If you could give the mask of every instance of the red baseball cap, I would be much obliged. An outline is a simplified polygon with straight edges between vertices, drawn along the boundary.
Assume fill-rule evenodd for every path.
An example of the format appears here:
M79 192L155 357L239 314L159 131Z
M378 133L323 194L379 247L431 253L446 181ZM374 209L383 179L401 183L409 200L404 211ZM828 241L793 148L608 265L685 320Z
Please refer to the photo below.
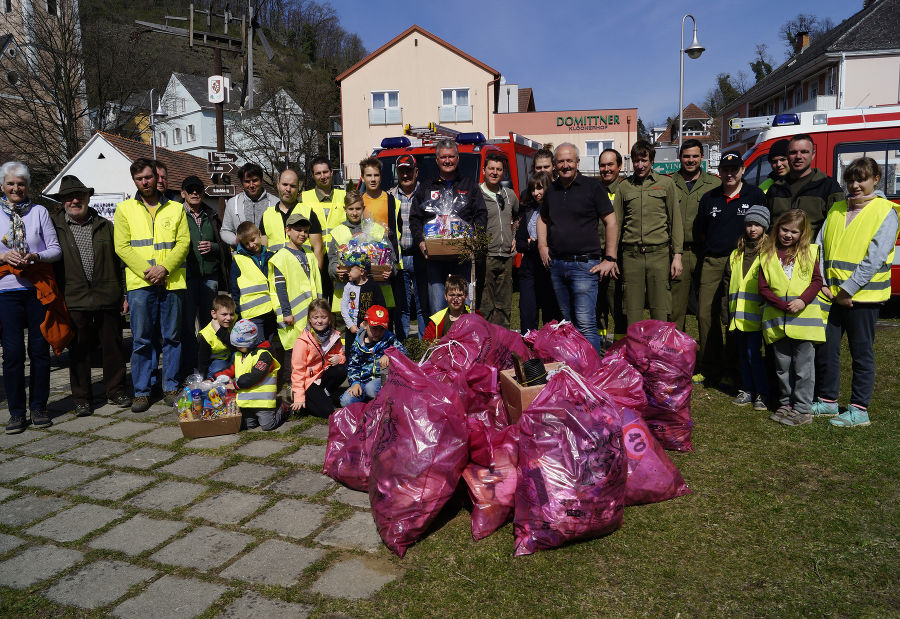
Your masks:
M370 326L376 326L387 327L389 320L387 309L379 305L375 305L370 307L366 314L365 319Z

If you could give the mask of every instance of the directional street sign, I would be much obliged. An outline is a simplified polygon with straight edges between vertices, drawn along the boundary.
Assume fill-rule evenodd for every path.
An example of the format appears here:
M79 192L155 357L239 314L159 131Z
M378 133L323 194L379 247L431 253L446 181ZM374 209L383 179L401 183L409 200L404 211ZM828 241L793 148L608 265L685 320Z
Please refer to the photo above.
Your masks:
M236 170L238 167L231 163L209 163L207 167L208 167L208 172L210 175L219 173L224 174L230 174Z
M236 186L232 185L211 185L205 188L206 195L210 197L232 197L236 195Z
M237 159L237 155L233 153L223 152L208 152L208 161L211 163L236 163Z

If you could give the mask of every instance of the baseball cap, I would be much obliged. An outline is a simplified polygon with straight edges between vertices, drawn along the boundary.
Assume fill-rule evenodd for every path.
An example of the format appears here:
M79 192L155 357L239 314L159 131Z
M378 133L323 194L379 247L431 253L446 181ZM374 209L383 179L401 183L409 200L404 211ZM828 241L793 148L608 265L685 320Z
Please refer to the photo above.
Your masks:
M203 182L199 177L193 175L185 178L181 186L182 190L188 191L190 189L194 189L198 188L202 191L204 190L205 186Z
M405 167L416 167L416 160L412 155L406 154L398 157L396 164L396 168Z
M387 327L389 322L388 311L382 306L378 305L374 305L367 311L365 319L369 326L378 326Z
M255 346L258 342L259 332L257 327L250 319L239 319L233 327L230 334L230 341L233 346L251 348Z
M729 152L722 155L719 165L720 167L727 166L737 167L743 165L743 161L740 155L734 152Z
M292 213L287 219L285 225L288 226L296 225L297 224L309 226L311 221L304 215L300 213Z

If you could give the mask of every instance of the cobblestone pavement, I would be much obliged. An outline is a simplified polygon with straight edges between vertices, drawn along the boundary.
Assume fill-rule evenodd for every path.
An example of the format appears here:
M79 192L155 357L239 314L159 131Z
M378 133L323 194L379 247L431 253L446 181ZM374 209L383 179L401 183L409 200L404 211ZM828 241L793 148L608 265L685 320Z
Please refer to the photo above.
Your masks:
M327 427L322 419L293 418L274 432L253 431L188 441L181 434L174 411L159 402L140 415L105 404L90 417L78 418L71 413L67 369L55 364L51 374L51 428L0 437L0 596L29 596L36 615L69 614L127 617L304 617L308 615L361 614L354 606L403 574L379 539L365 494L342 488L321 473ZM97 403L105 401L97 381ZM0 421L9 418L4 401Z

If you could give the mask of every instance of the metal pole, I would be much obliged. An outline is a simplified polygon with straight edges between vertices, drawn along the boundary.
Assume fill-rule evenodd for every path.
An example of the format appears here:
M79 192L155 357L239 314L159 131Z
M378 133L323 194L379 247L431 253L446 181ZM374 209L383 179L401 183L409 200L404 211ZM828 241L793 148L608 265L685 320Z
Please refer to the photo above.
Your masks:
M254 89L253 85L254 79L253 48L254 38L255 33L253 25L254 13L254 8L248 0L249 8L249 35L246 42L247 46L247 74L248 78L247 83L247 88L248 92L246 93L247 109L254 109Z
M153 95L155 89L151 87L150 94L150 113L149 117L150 121L151 137L152 150L154 161L157 157L156 148L154 116Z
M683 132L683 100L684 78L684 49L683 40L685 19L689 17L696 23L696 22L691 14L685 14L682 19L680 45L680 73L679 110L678 139L678 147L679 157L682 144Z
M218 152L225 152L224 108L224 102L215 104L217 148ZM214 75L222 76L222 56L220 48L214 48ZM224 217L225 205L225 197L219 197L218 202L220 218Z

